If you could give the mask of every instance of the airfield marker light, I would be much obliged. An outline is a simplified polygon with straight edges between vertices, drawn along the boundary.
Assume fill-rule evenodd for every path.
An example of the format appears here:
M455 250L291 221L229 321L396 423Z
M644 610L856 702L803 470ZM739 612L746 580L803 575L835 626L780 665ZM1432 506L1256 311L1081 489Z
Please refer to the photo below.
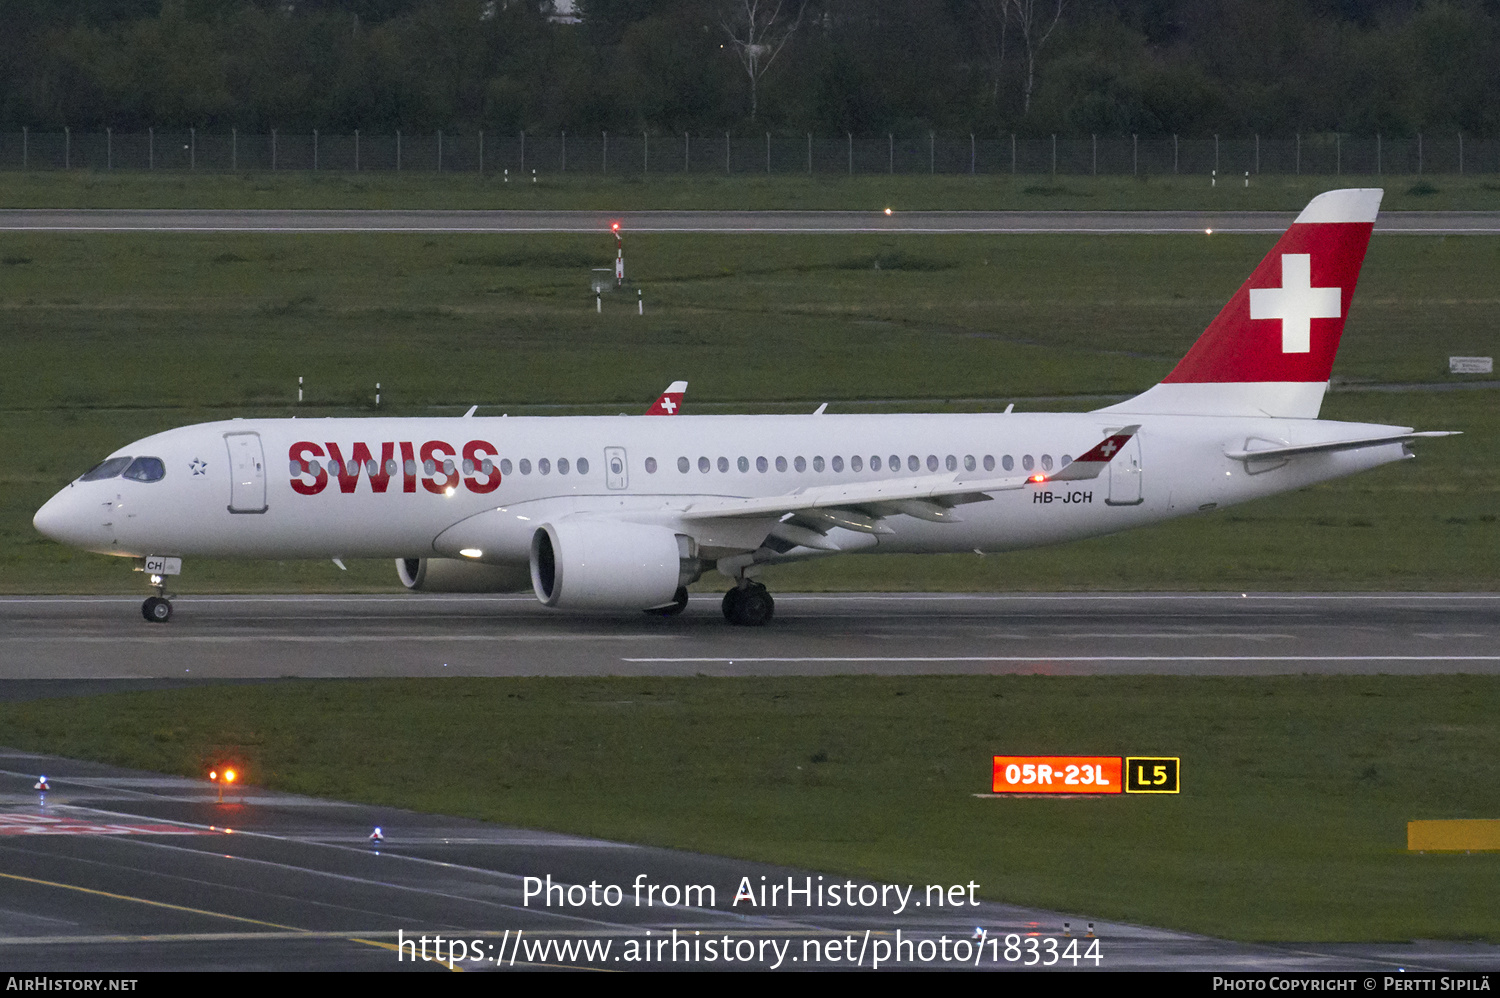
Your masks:
M378 845L383 842L384 838L383 832L380 826L375 826L369 837L370 842L374 845Z
M45 792L49 790L50 786L45 775L40 775L38 780L34 787L34 789L40 792Z
M298 381L298 395L297 400L299 404L303 401L303 384L304 380L302 376L299 376Z
M162 576L158 575L152 575L150 578L150 585L155 586L160 586L162 583Z
M1095 924L1091 921L1087 923L1087 938L1094 938L1095 936L1094 925Z
M887 217L892 215L892 209L888 207L884 209L884 213Z
M1063 921L1063 936L1066 938L1071 937L1071 923L1067 921Z
M596 313L602 314L602 298L600 292L596 291Z
M643 291L638 288L638 315L643 315Z
M1211 235L1212 233L1212 229L1210 228L1206 228L1205 230L1205 234L1207 235Z

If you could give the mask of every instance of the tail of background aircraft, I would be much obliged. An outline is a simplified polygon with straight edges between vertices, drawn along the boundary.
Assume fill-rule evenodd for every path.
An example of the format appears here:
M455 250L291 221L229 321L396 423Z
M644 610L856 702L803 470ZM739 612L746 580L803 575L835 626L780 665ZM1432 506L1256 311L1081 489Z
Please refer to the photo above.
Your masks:
M688 386L688 381L674 381L666 390L647 410L645 415L675 415L679 413L681 404Z
M1313 199L1164 381L1132 399L1100 411L1123 413L1255 416L1317 418L1383 193L1380 189L1345 189L1325 193Z

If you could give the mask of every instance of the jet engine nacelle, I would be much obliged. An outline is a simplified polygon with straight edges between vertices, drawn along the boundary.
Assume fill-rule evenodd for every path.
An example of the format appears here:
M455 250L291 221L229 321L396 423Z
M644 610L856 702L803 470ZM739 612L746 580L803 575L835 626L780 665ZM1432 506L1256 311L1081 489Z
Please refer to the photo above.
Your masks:
M531 546L531 578L538 600L551 607L582 609L644 610L671 604L678 589L697 579L702 570L693 540L666 527L590 519L566 520L542 525L534 533Z
M442 558L409 558L396 560L398 575L403 585L409 590L427 592L478 593L498 592L523 592L529 587L530 579L528 568L525 564L496 565Z

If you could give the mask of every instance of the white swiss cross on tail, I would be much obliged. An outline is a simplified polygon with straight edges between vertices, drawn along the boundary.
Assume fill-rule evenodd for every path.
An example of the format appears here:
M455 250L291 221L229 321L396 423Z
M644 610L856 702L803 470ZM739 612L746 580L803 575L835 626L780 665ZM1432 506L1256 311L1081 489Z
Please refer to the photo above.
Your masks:
M1251 320L1280 319L1282 323L1282 353L1308 353L1311 348L1311 318L1339 318L1341 314L1341 287L1311 287L1311 254L1283 254L1281 258L1283 287L1250 289L1249 294Z

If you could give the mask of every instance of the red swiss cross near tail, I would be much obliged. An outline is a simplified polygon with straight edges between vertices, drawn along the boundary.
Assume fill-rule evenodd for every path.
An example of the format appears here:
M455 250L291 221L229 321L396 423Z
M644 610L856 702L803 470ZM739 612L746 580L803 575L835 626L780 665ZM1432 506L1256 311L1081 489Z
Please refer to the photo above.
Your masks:
M666 390L646 411L645 415L674 415L678 414L688 383L684 381L675 381Z
M1328 382L1382 195L1380 190L1353 189L1328 192L1312 200L1163 383Z

